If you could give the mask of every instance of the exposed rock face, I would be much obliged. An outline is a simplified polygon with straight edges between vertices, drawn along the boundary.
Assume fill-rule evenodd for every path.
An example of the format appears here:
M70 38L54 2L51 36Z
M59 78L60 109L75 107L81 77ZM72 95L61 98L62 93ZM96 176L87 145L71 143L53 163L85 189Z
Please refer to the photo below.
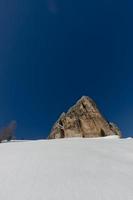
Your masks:
M112 135L119 135L121 138L121 133L117 126L116 125L105 120L106 119L102 116L95 103L91 98L84 96L74 105L74 106L69 109L67 113L62 113L58 120L57 121L54 125L48 138L51 139L61 138L76 137L100 137Z
M4 140L10 141L10 140L14 138L14 132L16 128L16 124L17 126L16 121L11 121L9 125L7 127L3 128L1 132L0 133L0 143Z

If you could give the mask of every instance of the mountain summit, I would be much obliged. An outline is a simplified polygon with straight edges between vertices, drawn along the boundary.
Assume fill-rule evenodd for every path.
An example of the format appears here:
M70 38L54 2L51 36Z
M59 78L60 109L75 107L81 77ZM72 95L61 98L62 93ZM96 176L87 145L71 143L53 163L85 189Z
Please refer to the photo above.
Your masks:
M61 115L57 121L54 125L48 138L51 139L61 138L78 137L84 137L88 138L95 137L101 137L113 135L117 135L121 138L121 132L117 126L113 123L108 122L102 115L97 107L96 103L89 97L87 96L83 96L74 106L69 109L67 113L62 113Z

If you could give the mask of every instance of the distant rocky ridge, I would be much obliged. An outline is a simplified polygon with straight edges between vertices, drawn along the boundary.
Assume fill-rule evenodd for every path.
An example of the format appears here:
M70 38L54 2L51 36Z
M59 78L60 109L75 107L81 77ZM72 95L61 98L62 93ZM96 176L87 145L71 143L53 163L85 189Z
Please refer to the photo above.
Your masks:
M54 125L49 136L48 135L48 139L64 138L75 137L84 137L88 138L97 137L102 137L112 135L117 135L121 138L121 132L117 126L113 123L108 122L102 115L98 109L95 103L90 97L84 96L83 96L74 106L69 109L67 113L62 113L58 120L57 121Z

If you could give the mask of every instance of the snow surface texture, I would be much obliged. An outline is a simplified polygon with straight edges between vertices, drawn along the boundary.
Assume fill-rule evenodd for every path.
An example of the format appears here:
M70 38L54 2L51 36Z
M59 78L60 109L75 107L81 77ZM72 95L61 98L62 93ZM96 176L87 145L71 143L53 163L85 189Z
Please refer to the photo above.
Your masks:
M73 139L45 140L33 141L26 141L24 142L20 141L0 144L0 200L90 200L133 200L133 139L119 139L115 137L106 137L108 138L92 139L75 138Z

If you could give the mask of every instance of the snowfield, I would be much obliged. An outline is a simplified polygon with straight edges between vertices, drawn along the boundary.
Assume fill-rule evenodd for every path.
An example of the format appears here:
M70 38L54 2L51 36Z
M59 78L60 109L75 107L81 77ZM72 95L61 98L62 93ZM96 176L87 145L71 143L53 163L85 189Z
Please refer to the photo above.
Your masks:
M107 137L105 138L91 139L75 138L67 139L49 140L27 141L16 141L8 143L4 143L0 144L0 200L133 200L133 138L123 139L119 139L116 137Z

